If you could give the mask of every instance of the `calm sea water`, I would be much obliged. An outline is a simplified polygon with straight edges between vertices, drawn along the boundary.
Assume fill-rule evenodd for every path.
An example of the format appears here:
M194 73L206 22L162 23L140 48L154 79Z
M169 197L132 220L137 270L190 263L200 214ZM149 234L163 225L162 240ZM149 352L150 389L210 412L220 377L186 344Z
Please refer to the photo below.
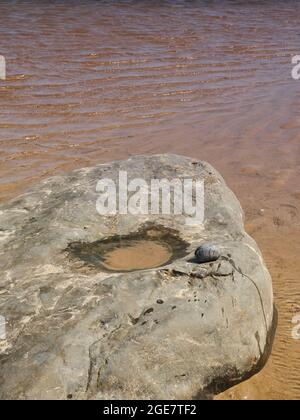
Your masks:
M99 1L16 1L0 2L0 53L7 59L7 80L0 82L0 200L6 200L23 191L41 178L80 167L142 153L174 152L207 160L219 169L240 199L246 212L247 229L258 241L272 274L279 316L279 327L272 357L268 365L261 374L225 395L230 398L300 398L300 343L291 339L292 317L300 311L299 257L300 243L300 221L299 217L300 195L300 83L291 78L291 57L300 53L300 3L296 1Z

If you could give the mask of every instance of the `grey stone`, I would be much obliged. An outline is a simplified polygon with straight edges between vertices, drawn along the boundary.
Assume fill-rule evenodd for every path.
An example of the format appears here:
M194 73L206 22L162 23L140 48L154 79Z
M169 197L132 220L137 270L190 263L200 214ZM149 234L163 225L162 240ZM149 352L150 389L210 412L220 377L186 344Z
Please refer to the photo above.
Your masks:
M212 262L217 260L219 259L221 255L219 249L214 245L208 244L204 244L197 248L195 252L195 262L202 263Z
M147 157L139 156L127 160L74 171L68 176L59 176L43 181L27 193L0 207L0 314L6 318L7 339L0 341L0 398L19 399L179 399L208 398L256 373L266 360L271 344L274 324L272 282L256 243L245 233L242 210L238 201L219 174L207 163L173 155L159 155ZM96 210L96 184L102 177L117 179L119 170L128 171L129 178L159 179L188 178L203 179L205 183L205 223L187 227L184 215L132 215L100 216ZM187 246L185 252L163 267L125 273L109 273L96 264L90 264L69 252L70 244L77 243L91 244L112 236L127 236L146 226L153 226L175 233ZM203 243L213 243L220 249L221 257L213 263L197 264L193 261L194 250Z

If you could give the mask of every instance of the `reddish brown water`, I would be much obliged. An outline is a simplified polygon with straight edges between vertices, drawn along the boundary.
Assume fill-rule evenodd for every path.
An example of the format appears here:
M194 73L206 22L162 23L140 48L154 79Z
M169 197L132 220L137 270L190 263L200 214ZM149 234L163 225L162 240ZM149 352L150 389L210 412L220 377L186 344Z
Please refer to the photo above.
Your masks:
M300 342L291 339L292 316L300 312L299 256L300 244L300 184L300 82L291 78L291 57L300 53L299 2L293 1L101 1L8 1L0 3L0 52L7 60L7 81L0 81L0 200L6 200L23 191L41 178L89 165L142 153L173 152L207 160L220 170L240 199L245 210L248 230L258 241L273 277L276 301L279 312L279 326L272 357L261 374L226 394L225 398L300 398Z
M105 268L114 271L129 271L140 270L158 267L164 265L171 259L172 255L171 249L167 245L158 243L158 242L146 240L141 240L139 241L133 241L133 243L129 245L117 248L104 255L104 260L103 264Z

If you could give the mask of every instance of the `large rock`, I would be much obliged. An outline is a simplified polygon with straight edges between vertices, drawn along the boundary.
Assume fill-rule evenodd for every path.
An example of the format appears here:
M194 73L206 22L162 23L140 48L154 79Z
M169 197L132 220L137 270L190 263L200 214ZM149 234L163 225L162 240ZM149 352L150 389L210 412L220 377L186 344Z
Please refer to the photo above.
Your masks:
M27 193L0 208L0 314L6 318L6 340L0 341L0 398L23 398L172 399L208 398L257 372L265 361L270 347L273 321L273 303L271 279L256 244L244 231L242 210L234 194L229 190L221 176L207 163L173 155L161 155L150 157L139 157L76 171L65 177L58 176L44 181ZM97 193L95 184L102 178L118 179L119 170L128 171L129 178L143 177L147 181L153 178L192 178L205 180L205 223L188 226L184 215L130 215L100 216L96 210ZM134 235L138 230L140 236L156 234L182 244L182 251L168 264L159 268L123 273L105 271L96 260L88 262L89 248L93 256L95 242L108 237ZM223 256L214 263L198 264L191 259L196 247L207 242L218 245ZM81 245L86 249L80 254Z

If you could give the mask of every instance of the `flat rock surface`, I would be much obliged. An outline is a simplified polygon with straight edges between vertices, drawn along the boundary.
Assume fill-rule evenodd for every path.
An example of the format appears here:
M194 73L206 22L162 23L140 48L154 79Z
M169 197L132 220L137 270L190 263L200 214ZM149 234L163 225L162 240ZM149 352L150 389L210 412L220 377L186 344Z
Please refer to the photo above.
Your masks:
M0 207L0 315L6 318L6 340L0 340L0 398L35 399L178 399L209 398L255 373L263 364L271 344L270 338L273 322L273 305L272 282L256 243L245 233L242 210L238 201L219 174L207 163L173 155L158 155L147 157L142 156L72 172L69 176L60 176L49 179L37 185L27 193ZM205 182L205 219L203 224L187 225L185 215L124 215L100 216L96 209L96 202L99 196L96 190L97 181L104 178L118 179L120 169L128 172L129 179L143 177L148 183L152 179L194 178ZM72 251L72 244L91 244L112 237L155 231L182 241L186 247L184 252L165 265L151 269L124 273L106 271L96 264L91 264ZM196 247L207 242L217 245L222 257L213 263L197 264L192 258Z

